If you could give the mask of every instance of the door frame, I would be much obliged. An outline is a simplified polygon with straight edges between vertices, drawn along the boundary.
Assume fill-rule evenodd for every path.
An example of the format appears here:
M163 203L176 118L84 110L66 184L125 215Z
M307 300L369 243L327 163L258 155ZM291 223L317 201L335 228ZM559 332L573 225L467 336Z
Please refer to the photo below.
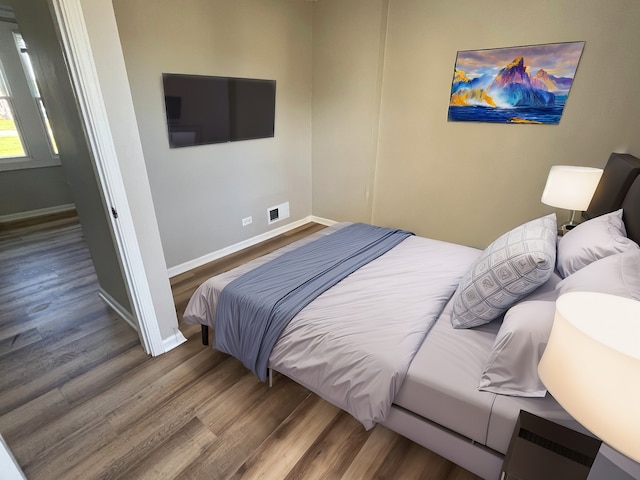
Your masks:
M52 13L60 35L62 47L73 88L77 98L83 123L84 123L90 148L93 154L95 171L107 208L113 214L107 214L124 274L127 288L142 345L145 351L154 356L160 355L166 351L156 315L148 279L146 274L114 143L110 128L106 109L83 15L80 0L49 0L52 7Z

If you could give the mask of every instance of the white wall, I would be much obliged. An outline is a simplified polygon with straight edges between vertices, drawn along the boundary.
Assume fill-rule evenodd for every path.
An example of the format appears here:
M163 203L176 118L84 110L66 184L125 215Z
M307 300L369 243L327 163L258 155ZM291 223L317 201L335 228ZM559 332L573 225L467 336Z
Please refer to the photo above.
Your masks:
M536 2L505 0L488 2L465 1L390 0L382 95L380 138L373 213L374 224L399 225L423 235L483 247L505 230L551 210L539 202L549 166L556 164L604 166L611 151L639 154L640 96L635 94L640 74L640 57L635 46L640 44L640 2L633 0L541 0ZM447 123L448 98L457 51L580 40L587 41L561 122L556 126L461 123Z
M178 3L166 0L113 0L150 183L167 265L173 267L296 220L311 214L311 73L312 3L291 0L240 0L184 0ZM163 72L273 79L277 81L275 138L171 149L168 145L161 76ZM291 218L267 227L267 207L290 201ZM253 225L242 227L241 218L253 216Z

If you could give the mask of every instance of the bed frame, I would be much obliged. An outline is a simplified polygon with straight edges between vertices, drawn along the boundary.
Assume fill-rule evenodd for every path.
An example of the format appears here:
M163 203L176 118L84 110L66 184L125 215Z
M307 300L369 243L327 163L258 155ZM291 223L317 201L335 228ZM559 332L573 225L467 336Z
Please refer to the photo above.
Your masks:
M459 465L485 479L498 479L505 455L497 452L398 406L394 405L383 425L390 429ZM640 244L640 159L628 154L612 153L608 161L603 175L590 206L583 216L588 219L623 208L623 217L629 238Z
M504 455L427 419L394 404L383 425L388 428L438 454L485 479L498 479L501 470ZM590 206L583 214L584 219L588 219L623 208L624 212L623 217L629 238L640 244L640 159L628 154L612 153L604 170L603 175ZM202 344L208 346L209 340L208 326L202 325Z

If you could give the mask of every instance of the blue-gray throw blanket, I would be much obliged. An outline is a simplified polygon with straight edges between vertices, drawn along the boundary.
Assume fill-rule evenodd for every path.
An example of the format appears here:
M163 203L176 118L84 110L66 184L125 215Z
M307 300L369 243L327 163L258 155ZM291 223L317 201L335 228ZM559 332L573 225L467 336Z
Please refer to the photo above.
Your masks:
M214 347L237 358L263 381L267 378L268 359L275 344L283 331L293 317L318 296L364 265L385 253L413 233L363 224L352 224L324 237L304 245L246 273L230 283L222 291L216 305Z

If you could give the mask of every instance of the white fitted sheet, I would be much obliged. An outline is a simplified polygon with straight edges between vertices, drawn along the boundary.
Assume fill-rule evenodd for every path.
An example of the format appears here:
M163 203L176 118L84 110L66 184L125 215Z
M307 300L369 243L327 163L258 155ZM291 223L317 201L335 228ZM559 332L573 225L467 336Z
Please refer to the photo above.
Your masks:
M412 361L404 383L395 398L394 404L503 454L507 451L514 427L521 409L584 433L589 433L579 424L548 394L544 397L532 398L503 395L479 390L478 385L501 323L500 318L482 326L470 329L454 329L451 325L452 306L449 302ZM557 280L550 280L555 284Z

